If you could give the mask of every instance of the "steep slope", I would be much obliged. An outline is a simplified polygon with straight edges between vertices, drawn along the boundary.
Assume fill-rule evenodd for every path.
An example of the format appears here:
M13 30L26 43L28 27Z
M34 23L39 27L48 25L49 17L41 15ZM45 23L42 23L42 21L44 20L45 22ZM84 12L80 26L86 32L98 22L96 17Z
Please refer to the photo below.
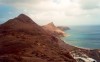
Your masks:
M0 62L75 62L75 61L69 53L68 51L60 47L59 48L58 42L60 42L60 40L52 35L50 34L34 22L27 16L23 14L22 14L17 17L13 19L9 20L5 23L0 26Z
M14 30L25 31L28 33L35 34L39 34L43 33L43 29L38 25L30 19L30 18L23 14L22 14L17 17L8 21L0 26L0 31L4 30L7 31L13 30L14 32Z
M50 23L46 25L42 26L44 30L49 31L49 33L53 34L51 35L61 36L65 36L65 35L64 31L63 31L55 26L52 21L51 23Z

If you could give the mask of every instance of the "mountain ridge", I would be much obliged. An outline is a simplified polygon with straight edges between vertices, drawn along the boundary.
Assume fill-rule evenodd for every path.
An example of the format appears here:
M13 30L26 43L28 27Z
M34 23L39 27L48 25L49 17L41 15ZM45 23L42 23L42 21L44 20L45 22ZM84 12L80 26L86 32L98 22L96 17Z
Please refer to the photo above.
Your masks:
M34 22L28 17L25 15L22 14L17 17L13 19L9 20L0 26L0 62L76 62L73 58L68 51L62 48L58 45L58 42L60 42L60 40L54 36L48 33L50 32L46 31L40 26Z
M54 35L62 37L62 36L66 36L65 32L55 26L53 22L50 22L52 23L48 23L47 25L42 26L44 30L48 31L53 35L54 33Z

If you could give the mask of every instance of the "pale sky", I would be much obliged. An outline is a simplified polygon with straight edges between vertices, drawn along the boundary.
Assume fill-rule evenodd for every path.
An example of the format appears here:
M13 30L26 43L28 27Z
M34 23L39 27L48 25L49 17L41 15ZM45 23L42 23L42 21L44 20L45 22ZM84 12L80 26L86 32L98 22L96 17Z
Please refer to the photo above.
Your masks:
M65 26L72 25L100 25L100 0L0 0L0 21L1 23L6 21L11 18L15 17L22 13L23 13L29 16L30 17L36 22L41 25L44 25L50 22L54 22L57 25L67 25Z

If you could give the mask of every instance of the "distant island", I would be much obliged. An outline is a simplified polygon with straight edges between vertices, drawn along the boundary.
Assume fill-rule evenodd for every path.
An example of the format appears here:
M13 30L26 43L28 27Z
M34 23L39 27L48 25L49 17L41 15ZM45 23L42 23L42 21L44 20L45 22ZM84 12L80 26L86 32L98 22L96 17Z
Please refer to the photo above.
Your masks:
M58 28L64 31L66 30L70 30L70 28L66 26L59 26L56 28Z

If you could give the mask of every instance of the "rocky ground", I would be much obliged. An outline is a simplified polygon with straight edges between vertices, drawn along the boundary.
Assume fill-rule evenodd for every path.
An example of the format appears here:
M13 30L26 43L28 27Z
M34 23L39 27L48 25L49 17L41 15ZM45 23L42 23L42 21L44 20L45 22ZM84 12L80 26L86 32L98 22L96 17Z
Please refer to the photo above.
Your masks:
M17 17L13 19L8 20L8 21L3 24L0 25L0 62L76 62L74 58L73 58L68 50L66 50L63 48L59 46L58 42L61 42L61 40L59 40L59 38L50 34L49 33L49 32L45 30L40 26L33 21L27 16L23 14L22 14Z

